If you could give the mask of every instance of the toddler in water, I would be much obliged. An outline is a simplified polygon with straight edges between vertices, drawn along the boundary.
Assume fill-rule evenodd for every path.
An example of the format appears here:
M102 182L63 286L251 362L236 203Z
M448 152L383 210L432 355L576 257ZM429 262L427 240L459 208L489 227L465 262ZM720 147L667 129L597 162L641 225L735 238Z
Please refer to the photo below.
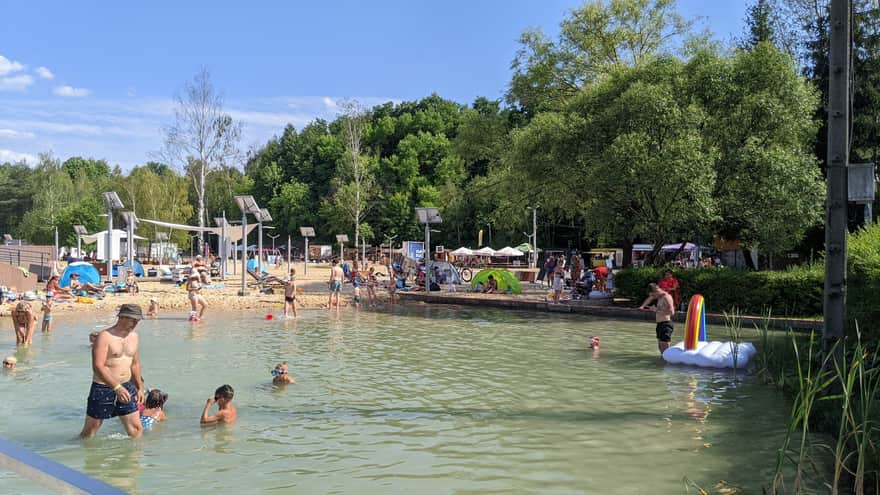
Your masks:
M147 395L144 406L140 413L140 420L144 431L150 431L152 426L158 422L165 421L167 418L164 412L164 405L168 398L168 394L163 392L159 389L151 389Z
M154 297L150 298L150 302L148 310L146 316L154 318L158 316L159 304L158 299Z
M42 332L48 332L51 330L52 316L51 312L53 303L52 299L54 295L52 291L48 291L46 295L46 299L42 307L43 315L42 328Z
M352 284L353 286L353 301L356 308L360 307L361 296L360 287L361 283L359 280L355 279Z
M273 384L278 385L284 385L292 383L295 383L295 378L288 374L288 364L286 361L277 365L271 372L273 379Z

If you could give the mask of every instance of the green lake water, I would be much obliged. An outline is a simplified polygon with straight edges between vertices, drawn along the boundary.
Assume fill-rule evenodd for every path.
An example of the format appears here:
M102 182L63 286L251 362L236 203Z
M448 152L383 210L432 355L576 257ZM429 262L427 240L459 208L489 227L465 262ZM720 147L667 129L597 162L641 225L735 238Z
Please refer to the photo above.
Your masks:
M484 493L599 494L684 493L683 476L709 488L723 479L756 493L772 479L776 453L783 440L789 406L779 393L747 376L664 364L658 356L652 323L482 309L409 305L388 312L302 311L299 320L264 320L264 312L210 312L202 323L189 323L185 313L168 313L138 325L145 382L171 394L166 409L169 419L135 442L126 438L117 419L107 420L96 439L79 441L91 376L88 332L108 326L114 318L56 317L56 330L50 335L37 334L32 348L19 351L19 371L0 375L0 436L133 493L154 494L189 493L414 493L423 494ZM235 387L239 420L233 427L199 427L198 419L205 400L224 382ZM45 493L37 484L0 470L2 493ZM285 359L298 383L282 388L271 386L270 368ZM10 320L0 322L0 352L15 353ZM598 354L585 349L590 335L601 335L603 347Z

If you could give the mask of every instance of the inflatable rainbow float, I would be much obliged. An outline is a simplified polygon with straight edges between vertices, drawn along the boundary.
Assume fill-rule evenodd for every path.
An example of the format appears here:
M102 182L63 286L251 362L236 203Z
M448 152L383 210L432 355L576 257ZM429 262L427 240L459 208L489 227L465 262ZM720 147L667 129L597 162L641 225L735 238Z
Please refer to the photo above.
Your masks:
M684 341L671 346L663 352L663 357L668 363L693 365L702 367L721 368L745 368L756 352L755 347L750 343L721 342L717 341L706 342L705 303L703 296L696 294L690 299L685 324L685 336Z

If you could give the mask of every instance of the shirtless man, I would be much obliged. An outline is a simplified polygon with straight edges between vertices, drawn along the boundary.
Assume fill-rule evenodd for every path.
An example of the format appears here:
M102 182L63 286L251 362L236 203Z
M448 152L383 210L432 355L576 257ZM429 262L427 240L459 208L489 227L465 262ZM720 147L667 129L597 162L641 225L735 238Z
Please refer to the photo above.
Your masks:
M338 309L339 305L340 293L343 285L344 273L340 265L339 260L334 259L329 282L330 289L330 293L328 301L328 309L332 308L334 299L335 297L335 304Z
M230 385L226 384L216 389L212 398L207 399L200 420L200 425L206 425L220 423L231 423L235 421L237 417L237 411L234 405L231 403L234 396L234 390ZM216 415L209 415L209 410L216 401L218 408Z
M284 317L288 318L289 309L292 309L294 318L298 315L297 311L296 296L297 289L296 274L296 269L291 268L289 276L284 278Z
M672 297L670 294L659 288L657 284L651 283L648 287L648 296L638 309L648 310L647 305L656 299L656 306L652 309L655 311L656 331L656 335L658 342L658 348L661 354L669 347L673 330L672 318L675 311Z
M139 337L134 330L139 321L144 318L141 307L135 304L123 304L118 311L116 324L98 333L92 348L92 357L93 379L87 403L87 416L80 437L93 437L102 425L103 420L118 416L128 435L133 438L139 438L143 432L137 405L144 402L144 389L138 351Z

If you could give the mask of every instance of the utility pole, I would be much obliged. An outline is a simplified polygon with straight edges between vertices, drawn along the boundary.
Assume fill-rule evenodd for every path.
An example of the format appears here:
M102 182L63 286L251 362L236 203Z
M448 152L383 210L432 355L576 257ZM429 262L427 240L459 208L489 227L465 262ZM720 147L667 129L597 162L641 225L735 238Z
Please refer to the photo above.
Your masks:
M827 353L833 349L835 362L842 360L842 346L846 328L847 248L848 163L849 159L850 92L851 34L850 20L852 5L852 0L832 0L830 11L829 110L828 131L826 224L825 250L824 315L823 350Z

